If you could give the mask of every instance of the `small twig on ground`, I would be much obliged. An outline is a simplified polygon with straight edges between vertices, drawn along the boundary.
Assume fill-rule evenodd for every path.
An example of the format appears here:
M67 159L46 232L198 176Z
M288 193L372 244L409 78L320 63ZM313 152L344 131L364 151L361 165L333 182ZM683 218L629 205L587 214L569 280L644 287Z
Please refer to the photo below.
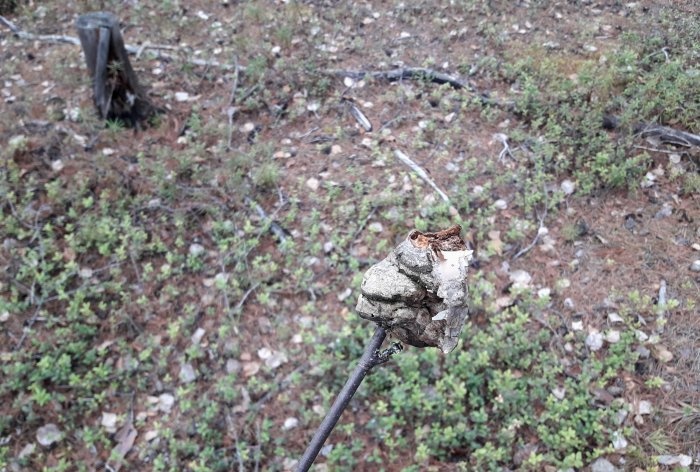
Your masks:
M239 76L239 67L238 56L234 54L234 72L233 83L229 100L229 106L234 106L236 99L236 95L238 86Z
M534 238L530 244L524 248L514 255L512 259L516 259L528 252L538 243L540 238L543 233L542 229L544 228L544 221L547 215L547 211L546 206L544 211L541 215L538 211L537 217L538 217L539 224L537 232Z
M256 211L261 218L265 221L270 221L270 231L272 231L279 240L280 243L285 243L287 239L286 233L284 229L277 223L273 219L276 214L280 209L281 207L276 209L272 216L268 216L264 209L256 202L246 196L245 200L246 204L253 205Z
M239 68L238 59L237 55L234 55L234 75L232 88L227 109L228 127L227 150L230 150L231 148L233 133L233 119L238 109L234 106L236 101L236 95L238 86L239 76Z
M657 322L656 326L659 333L663 333L666 320L667 289L667 285L666 281L662 279L660 282L657 304L658 309Z
M353 117L363 129L367 132L372 132L373 126L369 120L354 102L345 98L343 101L349 109L350 113Z
M503 148L499 154L498 161L502 161L505 156L509 156L511 159L516 160L516 159L512 153L510 147L508 143L508 136L502 133L497 133L493 135L493 140L500 142L503 146Z
M233 309L228 312L230 313L235 313L239 311L243 306L247 300L250 295L259 287L260 283L259 282L254 284L243 294L243 295L240 300L237 304Z
M440 189L437 185L428 175L426 171L413 161L405 154L399 150L394 151L396 157L402 162L414 171L414 172L431 186L445 202L450 203L450 199L447 194Z
M245 472L245 467L243 461L237 429L235 424L233 420L229 414L226 414L226 421L227 425L233 436L235 445L237 462L238 462L238 472Z

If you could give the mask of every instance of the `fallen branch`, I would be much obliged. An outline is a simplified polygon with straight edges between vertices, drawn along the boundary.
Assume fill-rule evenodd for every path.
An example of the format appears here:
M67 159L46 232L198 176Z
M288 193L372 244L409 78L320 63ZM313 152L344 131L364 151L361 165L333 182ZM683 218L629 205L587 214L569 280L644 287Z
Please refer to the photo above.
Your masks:
M659 290L657 304L658 309L657 322L657 332L663 333L666 321L667 295L667 286L666 281L662 279L659 285Z
M369 120L354 102L346 99L342 101L347 105L347 106L351 114L362 128L367 132L372 132L373 126Z
M413 161L405 154L399 150L394 151L396 157L402 162L410 168L420 177L430 185L439 195L445 202L450 203L450 199L447 194L440 189L437 185L428 175L426 171Z
M636 134L643 138L656 138L662 143L688 147L700 147L700 136L668 127L664 126L648 124L643 124L635 126L634 130Z
M23 40L38 41L56 44L70 44L80 46L80 40L76 37L61 35L38 35L24 31L11 21L0 15L0 22L5 26L17 37ZM139 58L147 50L154 51L154 57L157 59L172 61L181 59L178 55L165 53L163 50L171 50L178 51L179 49L175 46L152 44L147 42L139 46L125 44L126 52ZM231 71L236 69L236 67L228 64L224 64L215 60L191 59L186 59L187 63L197 66L206 67L214 67L226 71ZM244 68L239 66L238 71L244 71Z
M358 81L368 77L387 80L393 82L408 79L428 80L428 81L440 84L448 84L456 89L466 89L474 92L475 90L466 82L452 76L438 72L432 69L426 68L416 68L411 67L407 68L400 68L384 71L362 71L340 70L329 70L329 74L341 77L348 77Z
M263 208L256 202L247 197L246 198L246 203L253 206L260 217L265 221L270 221L270 231L272 231L279 240L280 243L285 243L287 238L287 234L285 230L267 214Z
M482 105L496 106L509 110L513 109L515 102L509 100L503 101L490 98L487 94L478 92L473 86L466 81L460 79L449 74L441 73L429 68L422 68L409 67L405 68L400 68L383 71L357 71L332 69L325 73L338 77L348 77L354 80L361 80L368 77L385 80L392 82L404 80L425 80L439 84L448 84L458 90L467 90L476 96Z
M656 138L661 143L687 147L700 147L700 135L674 129L674 128L654 124L644 123L638 123L632 127L632 132L636 135L642 138ZM617 129L621 127L621 121L618 116L610 115L604 116L602 125L605 129L612 130Z
M520 257L528 252L538 243L541 236L548 233L545 231L543 231L544 225L544 221L547 215L547 206L545 202L544 210L542 214L537 211L538 225L538 229L536 234L534 238L530 244L516 253L512 259L516 259ZM545 196L546 194L546 188L545 190Z

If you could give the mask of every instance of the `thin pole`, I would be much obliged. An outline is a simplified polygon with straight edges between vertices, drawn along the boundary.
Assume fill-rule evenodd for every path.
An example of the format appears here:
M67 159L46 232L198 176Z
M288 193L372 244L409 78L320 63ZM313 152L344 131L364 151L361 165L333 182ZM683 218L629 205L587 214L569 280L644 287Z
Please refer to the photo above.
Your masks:
M374 366L386 362L387 359L378 352L387 334L383 327L378 327L366 348L356 368L349 378L325 417L308 446L297 467L296 472L307 472L310 468L337 422L366 375Z

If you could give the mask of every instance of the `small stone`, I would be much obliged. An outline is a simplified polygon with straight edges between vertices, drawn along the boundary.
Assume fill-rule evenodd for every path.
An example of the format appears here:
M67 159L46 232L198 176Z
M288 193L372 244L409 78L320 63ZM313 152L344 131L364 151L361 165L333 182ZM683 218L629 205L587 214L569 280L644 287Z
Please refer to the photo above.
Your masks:
M620 323L624 322L624 320L619 314L615 312L612 312L608 314L608 320L611 324Z
M101 424L105 429L109 433L115 433L117 430L117 425L116 427L118 417L116 414L109 412L103 412L102 415Z
M444 121L449 124L450 123L453 121L456 115L454 112L452 113L450 113L444 117Z
M690 270L694 272L700 272L700 259L693 261L690 267Z
M332 241L328 241L324 243L323 248L324 252L327 254L328 254L333 251L334 247L334 245Z
M513 288L525 288L529 286L533 277L527 272L523 270L514 270L509 275L510 280L513 284Z
M560 187L562 191L566 195L571 195L575 190L575 184L573 181L566 179L560 184Z
M0 322L5 322L9 320L10 315L9 311L5 311L1 313L0 314Z
M635 330L635 335L638 341L640 342L644 342L648 340L649 338L649 336L647 334L640 330Z
M556 399L561 400L565 398L566 390L564 387L557 387L552 390L553 395Z
M85 267L84 267L79 270L79 276L82 278L87 279L91 277L92 277L93 273L92 269Z
M51 166L54 171L59 172L64 168L64 164L63 164L62 160L58 159L53 161L52 160Z
M607 460L603 458L598 458L595 462L591 464L591 472L619 472L619 469L615 467L612 463Z
M572 299L567 297L563 302L565 307L569 309L574 309L575 305L575 304Z
M614 330L610 330L605 333L605 341L611 344L614 344L620 341L621 336L620 331Z
M670 362L674 357L672 353L663 345L653 345L651 350L653 357L660 361L664 363Z
M169 413L174 405L175 401L175 397L168 393L163 393L157 397L157 409L164 413Z
M149 442L153 440L158 437L159 434L157 430L148 430L144 435L144 440L145 438L146 442Z
M642 188L649 188L655 185L657 179L656 175L651 172L648 172L643 178L641 183L640 184Z
M191 338L192 344L197 345L199 345L202 339L206 332L203 328L199 327L192 336Z
M693 461L692 457L684 454L677 455L659 455L657 458L658 463L662 465L677 465L683 467L688 467L692 465Z
M551 295L551 289L547 287L538 290L537 294L538 298L543 299L549 298Z
M226 363L225 369L228 374L237 373L241 370L241 365L239 361L235 359L228 359Z
M254 362L247 362L243 364L243 372L246 377L250 377L254 375L259 371L260 367L260 363L256 362L252 361Z
M596 330L590 332L585 341L586 346L588 346L591 351L597 351L601 349L603 345L603 335Z
M352 289L350 288L346 288L345 290L337 295L337 298L339 302L342 302L349 297L352 293Z
M201 254L205 251L205 247L198 243L194 243L189 246L189 254L195 257L200 255Z
M341 146L336 144L331 146L331 150L330 154L332 155L336 155L341 153L342 152L342 148Z
M292 417L290 417L285 419L282 429L286 431L289 430L293 429L297 427L299 423L299 419Z
M21 461L32 454L35 451L36 447L34 443L28 443L28 444L24 446L17 456L17 461Z
M179 373L179 378L182 383L190 383L197 379L197 374L193 366L189 363L184 363L186 364L182 364Z
M619 450L624 449L628 446L628 442L625 437L624 437L620 431L615 431L612 435L612 445L615 450Z
M103 155L108 156L115 154L116 151L114 149L110 148L103 148L102 151Z
M582 331L584 327L583 322L582 320L572 321L571 327L572 331Z
M256 127L254 123L250 122L247 122L238 129L244 134L248 134L254 131Z
M319 189L320 183L318 179L311 177L306 182L306 186L310 189L315 192Z
M383 230L383 225L379 222L372 222L368 227L369 230L374 233L381 233Z
M49 423L37 429L36 436L37 440L40 445L47 447L59 441L63 438L63 434L56 425L52 423Z
M286 354L280 351L274 351L272 356L265 360L265 365L271 369L275 369L288 361Z
M189 100L190 97L188 93L186 92L176 92L175 95L175 100L179 102L184 102L188 100Z
M681 161L681 155L676 153L672 153L670 154L669 155L669 159L670 163L675 164L679 164Z
M499 210L503 210L507 209L508 205L505 199L499 199L494 202L494 207Z
M272 350L266 347L262 347L264 348L260 348L257 352L258 356L261 360L266 360L270 358L273 354Z
M638 404L637 409L637 413L641 415L648 415L652 413L652 405L650 401L646 400L641 400Z

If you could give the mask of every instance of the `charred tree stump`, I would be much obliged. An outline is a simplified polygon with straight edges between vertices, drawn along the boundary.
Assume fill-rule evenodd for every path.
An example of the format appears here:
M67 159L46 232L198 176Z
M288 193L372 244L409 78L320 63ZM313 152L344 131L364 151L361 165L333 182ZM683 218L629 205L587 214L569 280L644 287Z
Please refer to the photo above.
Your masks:
M119 26L119 19L109 12L94 12L80 16L76 22L76 26L89 73L93 79L93 99L99 114L104 119L119 119L136 128L142 123L161 111L147 100L129 60Z

